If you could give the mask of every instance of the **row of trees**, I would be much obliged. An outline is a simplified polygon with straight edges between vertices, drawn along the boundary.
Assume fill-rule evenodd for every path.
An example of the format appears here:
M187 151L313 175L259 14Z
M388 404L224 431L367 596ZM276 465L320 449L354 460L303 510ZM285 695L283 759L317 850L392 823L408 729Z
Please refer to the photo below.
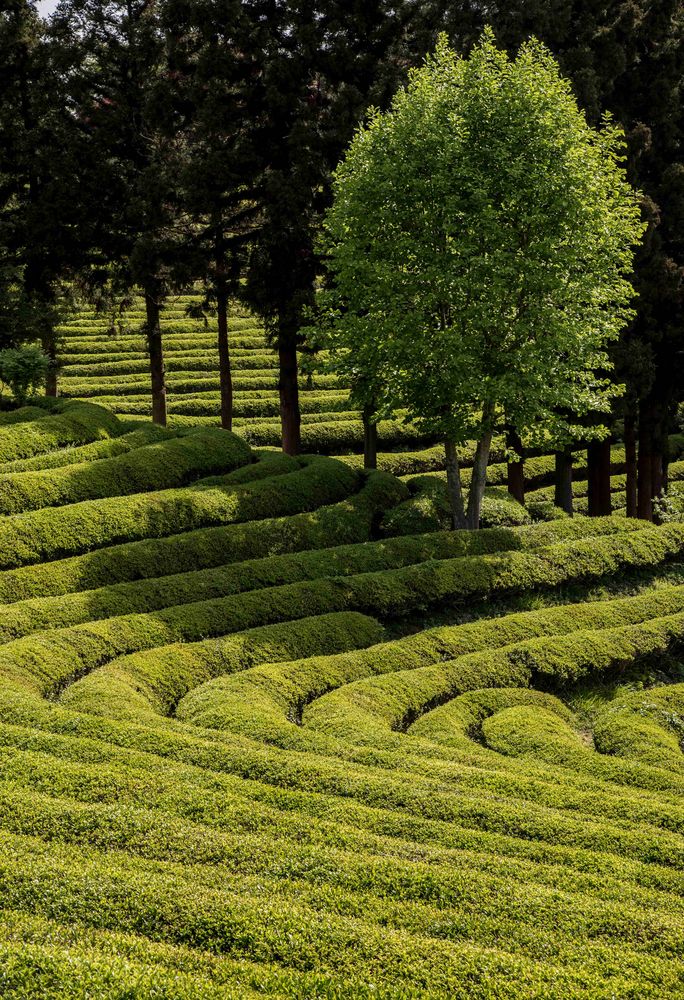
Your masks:
M155 421L165 422L166 396L160 316L166 297L191 282L203 282L207 309L215 318L219 343L223 426L230 427L232 394L227 326L229 301L238 294L262 317L279 360L283 448L292 453L299 449L298 354L323 261L317 239L331 196L332 173L370 104L385 108L411 65L418 65L443 30L456 51L468 52L488 21L499 43L513 53L531 33L549 45L592 126L609 109L628 137L628 180L642 192L642 212L649 225L635 264L636 314L611 350L612 380L628 387L612 411L623 424L628 455L628 511L648 518L667 473L667 434L674 404L681 399L684 280L684 178L681 105L683 0L607 0L512 0L483 4L475 0L325 1L285 0L63 0L48 25L37 16L33 0L8 0L0 14L0 131L0 337L5 344L39 339L50 356L55 354L55 330L65 283L80 288L107 309L139 286L145 299ZM599 442L589 450L594 511L604 507L609 454ZM558 443L559 497L567 493L568 451ZM520 490L519 466L511 465L511 489ZM516 427L509 426L511 446L521 449Z

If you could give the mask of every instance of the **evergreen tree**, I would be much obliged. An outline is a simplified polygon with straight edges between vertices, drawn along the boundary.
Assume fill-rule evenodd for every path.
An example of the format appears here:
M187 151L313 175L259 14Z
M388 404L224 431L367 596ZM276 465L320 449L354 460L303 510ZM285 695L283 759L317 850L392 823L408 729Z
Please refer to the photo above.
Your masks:
M90 139L92 165L91 188L99 193L90 206L95 223L97 252L89 275L94 284L112 281L119 289L142 288L146 313L145 329L150 359L153 421L166 424L166 387L160 317L167 295L185 285L192 272L187 258L188 230L183 214L179 180L184 156L168 72L168 46L160 21L159 4L151 0L62 0L53 21L53 30L69 63L68 75L70 94L79 119L86 124Z
M216 312L217 324L222 428L232 429L233 392L228 331L229 300L239 295L247 243L254 234L258 223L257 159L255 149L259 123L254 113L251 82L260 74L249 32L250 24L237 0L199 0L169 0L164 9L163 22L170 41L169 73L183 133L186 156L181 175L183 204L193 223L190 244L195 274L204 282L205 298L199 313Z
M383 0L314 4L300 0L243 0L242 13L249 23L251 49L256 70L249 82L253 150L257 159L255 185L258 192L259 224L250 249L244 292L247 302L264 318L269 337L279 357L279 390L284 451L295 454L300 448L300 419L298 389L298 357L303 319L314 298L314 286L321 267L314 245L322 213L330 201L331 173L370 103L385 105L402 70L399 54L412 4L391 4Z
M78 198L84 153L81 133L67 105L55 53L34 4L28 0L9 0L0 14L0 238L0 340L3 346L37 340L52 361L45 386L49 395L57 394L56 348L57 344L56 326L64 296L64 283L83 258L83 244L78 240L80 203Z

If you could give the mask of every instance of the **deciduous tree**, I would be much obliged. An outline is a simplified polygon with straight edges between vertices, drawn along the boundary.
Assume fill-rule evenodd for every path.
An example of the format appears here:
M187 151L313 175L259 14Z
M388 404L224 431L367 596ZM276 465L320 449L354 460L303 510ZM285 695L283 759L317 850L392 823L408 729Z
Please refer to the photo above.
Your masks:
M637 198L624 177L621 133L607 122L599 131L590 128L549 52L537 41L526 43L511 61L487 32L468 59L457 58L443 37L436 52L397 95L388 113L375 112L358 132L336 174L333 205L326 218L324 245L334 285L323 305L328 314L329 345L344 365L372 376L380 408L405 407L414 418L444 440L454 526L477 528L492 435L505 418L532 445L542 433L559 439L572 431L572 421L592 411L608 409L615 389L595 372L610 366L604 349L630 317L632 251L642 232ZM462 493L456 446L472 438L478 443L466 507Z

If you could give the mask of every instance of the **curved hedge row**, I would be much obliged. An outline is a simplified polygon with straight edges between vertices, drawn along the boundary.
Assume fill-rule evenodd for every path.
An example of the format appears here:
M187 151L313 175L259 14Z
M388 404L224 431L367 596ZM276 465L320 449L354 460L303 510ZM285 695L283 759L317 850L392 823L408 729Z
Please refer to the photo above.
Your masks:
M249 462L251 458L249 446L239 438L221 430L205 429L154 443L145 444L114 457L66 467L56 470L17 473L0 476L0 515L76 503L85 500L167 489L184 484L207 474L231 471Z
M101 439L84 445L71 445L24 459L18 459L0 464L0 476L17 473L33 472L70 466L97 460L112 458L132 451L140 447L166 440L189 431L174 430L150 423L130 424L121 420L123 433L119 437Z
M307 499L302 481L302 498L312 511L256 521L193 530L155 539L148 539L116 545L53 562L45 562L0 572L0 601L5 602L64 594L108 586L121 582L147 579L188 572L243 560L309 549L323 549L332 545L362 542L369 539L373 524L383 511L405 497L406 491L402 484L381 472L370 475L360 491L341 501L316 508ZM299 469L298 461L287 456L277 455L248 469L253 473L287 473Z
M0 646L0 676L7 681L46 693L118 656L180 640L191 641L210 635L220 635L286 620L339 611L355 611L388 617L427 607L432 603L557 584L564 581L598 577L619 567L652 565L684 550L684 525L672 525L602 538L565 543L529 551L425 562L399 569L293 583L164 609L151 613L133 614L30 635Z
M613 628L620 630L648 623L651 618L680 618L684 612L684 587L674 587L637 597L548 608L432 630L339 658L349 679L357 680L311 704L304 712L304 724L347 741L377 743L394 731L411 727L411 732L435 740L438 731L448 744L454 724L451 720L451 700L463 691L492 686L504 687L516 683L526 688L546 649L553 676L575 670L573 656L577 651L573 636ZM340 665L322 660L314 665L321 679L340 672ZM499 662L494 656L496 649L512 650L511 656ZM443 701L449 702L442 709L432 710ZM594 647L592 641L588 643L589 654ZM190 703L199 692L189 695ZM475 654L483 659L472 660Z
M122 432L123 428L117 417L110 411L100 406L87 403L73 403L64 405L60 412L46 414L41 410L40 419L0 426L0 463L33 456L66 445L83 444L105 438L116 436Z
M334 460L317 459L310 462L299 471L243 485L232 486L229 479L223 486L202 484L150 493L85 501L63 508L39 510L13 516L0 523L0 568L11 568L79 553L123 541L160 537L196 528L299 512L342 499L357 487L358 475ZM246 460L249 453L236 449L236 465Z
M424 532L448 530L452 520L451 507L446 482L437 476L426 475L405 480L412 496L385 515L381 527L383 533L389 536L409 535ZM518 526L529 524L531 519L527 511L504 488L488 487L483 498L480 519L481 527Z
M314 426L310 425L302 426L302 446L305 451L315 453L328 455L337 454L347 450L357 453L363 451L363 427L361 419L353 421L322 423ZM382 448L431 442L432 436L399 420L393 421L389 420L378 423L378 439ZM241 429L241 433L252 446L261 447L269 445L276 446L280 444L280 434L273 425L252 423L247 427Z
M73 710L126 719L134 717L151 722L158 715L169 715L189 690L213 677L255 668L257 664L302 657L329 655L371 645L381 640L384 631L375 619L358 613L348 612L301 618L291 622L260 627L215 639L178 643L122 657L94 671L65 689L61 697L62 704Z
M434 559L448 559L518 549L532 549L555 541L599 536L612 532L612 525L604 522L585 525L573 520L571 530L565 530L566 522L556 523L554 532L521 534L493 529L479 532L448 532L362 543L334 546L334 536L329 539L328 548L249 559L203 569L186 569L163 576L158 572L152 580L140 580L54 596L20 600L0 608L0 643L41 630L67 626L120 615L151 610L297 582L328 577L345 576L407 566ZM628 531L635 527L635 522L625 522Z

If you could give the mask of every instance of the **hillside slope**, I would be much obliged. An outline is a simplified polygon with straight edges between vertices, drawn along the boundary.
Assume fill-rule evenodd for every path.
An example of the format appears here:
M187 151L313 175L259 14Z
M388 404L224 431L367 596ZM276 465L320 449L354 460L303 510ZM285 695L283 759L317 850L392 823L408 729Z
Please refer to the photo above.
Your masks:
M682 876L684 688L680 657L684 632L684 525L656 527L620 517L564 520L467 532L380 536L380 525L410 499L407 485L387 472L364 474L353 462L252 451L242 438L211 428L133 426L95 405L73 402L52 413L26 411L0 431L0 843L0 994L20 997L311 998L655 998L684 996Z

